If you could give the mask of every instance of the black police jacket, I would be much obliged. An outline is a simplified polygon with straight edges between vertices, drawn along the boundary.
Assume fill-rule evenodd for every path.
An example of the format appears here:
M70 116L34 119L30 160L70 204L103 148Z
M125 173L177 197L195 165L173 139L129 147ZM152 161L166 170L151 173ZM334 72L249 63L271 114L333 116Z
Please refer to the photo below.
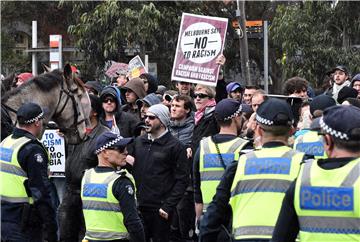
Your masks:
M52 186L48 177L48 165L49 161L45 149L39 141L30 133L22 129L15 128L13 132L13 138L27 137L31 139L31 141L25 145L19 150L18 157L18 161L20 166L27 174L28 179L26 180L24 185L29 196L33 196L34 203L32 212L33 213L28 222L28 226L40 226L36 223L42 221L46 226L47 232L55 237L57 228L55 208L51 199ZM20 223L22 219L22 215L25 204L21 203L16 204L12 203L2 202L1 207L1 221L4 222ZM30 221L34 219L37 221Z

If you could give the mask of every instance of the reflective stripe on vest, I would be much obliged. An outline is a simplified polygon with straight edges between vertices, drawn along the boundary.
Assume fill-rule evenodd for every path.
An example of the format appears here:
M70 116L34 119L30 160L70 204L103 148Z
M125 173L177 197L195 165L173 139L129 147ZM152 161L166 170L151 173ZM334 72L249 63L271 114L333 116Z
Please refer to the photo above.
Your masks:
M10 164L2 163L0 163L0 171L3 172L4 172L27 178L27 174L26 173L23 169Z
M90 210L95 210L108 211L121 212L121 208L120 208L118 203L111 203L100 201L88 201L84 200L82 204L83 205L83 209Z
M101 238L101 240L113 240L113 238L117 238L124 239L128 237L128 233L126 232L107 232L91 231L87 230L85 234L85 237L88 238L92 238L92 240L100 240L95 238Z
M300 228L300 241L360 241L360 210L359 205L360 177L360 158L350 162L342 167L330 170L325 170L319 167L316 160L312 160L305 163L301 170L299 178L296 183L294 205L298 216Z
M302 224L302 230L307 232L324 233L334 233L355 234L360 234L360 218L349 218L333 217L311 216L300 216L299 219L299 223Z
M94 169L91 169L86 171L82 180L81 195L86 228L85 238L92 240L107 240L128 239L128 233L123 221L123 215L118 201L112 193L112 188L115 181L121 175L113 171L109 172L101 172L97 173Z
M234 237L243 236L252 236L256 235L263 236L263 235L272 236L273 230L274 230L274 226L244 226L236 228L235 228L233 233L234 235Z
M285 193L291 183L292 182L288 180L270 179L252 179L250 180L245 180L238 183L237 184L234 190L232 191L231 196L235 196L239 194L245 193L260 192L276 192Z
M212 140L211 136L201 140L200 147L200 159L199 163L200 181L200 187L202 192L203 202L203 211L205 212L208 205L211 202L212 198L215 194L217 185L220 183L221 178L225 172L225 168L233 161L238 159L240 150L248 142L240 138L235 138L229 141L217 144L221 153L221 156L224 162L224 165L222 162L217 151L215 144Z
M27 174L21 167L18 161L18 153L21 148L32 140L24 136L20 138L15 139L9 136L1 142L0 147L0 190L1 201L12 203L33 203L33 199L28 196L24 183L27 178Z
M236 240L249 239L270 239L272 235L285 193L292 182L297 176L300 169L300 165L303 157L303 154L293 150L290 147L282 146L281 147L265 148L245 154L240 157L231 190L230 204L233 212L233 229L232 234Z

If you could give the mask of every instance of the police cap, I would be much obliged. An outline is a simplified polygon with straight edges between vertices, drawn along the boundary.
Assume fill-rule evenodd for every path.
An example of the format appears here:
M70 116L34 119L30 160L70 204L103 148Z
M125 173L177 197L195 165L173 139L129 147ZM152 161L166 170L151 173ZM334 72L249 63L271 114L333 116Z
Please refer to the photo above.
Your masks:
M242 111L242 106L240 102L233 99L228 98L222 100L216 105L215 110L215 116L217 120L227 121L235 117L240 115Z
M327 108L324 112L323 116L320 120L320 125L323 131L324 132L336 138L343 140L360 140L359 130L360 132L360 108L350 105L338 105L340 106L335 106ZM346 122L343 121L346 120Z
M256 121L261 124L269 126L288 126L292 124L294 119L292 111L290 105L285 101L280 99L274 98L269 98L269 99L262 103L259 107L256 112Z
M124 138L121 136L116 134L109 131L107 131L100 135L96 140L96 148L95 153L98 154L104 150L114 148L112 149L122 148L126 146L127 144L131 143L133 139L131 138Z
M43 118L44 114L42 109L38 104L30 102L30 103L23 104L18 110L17 113L17 121L21 124L30 124L35 122Z

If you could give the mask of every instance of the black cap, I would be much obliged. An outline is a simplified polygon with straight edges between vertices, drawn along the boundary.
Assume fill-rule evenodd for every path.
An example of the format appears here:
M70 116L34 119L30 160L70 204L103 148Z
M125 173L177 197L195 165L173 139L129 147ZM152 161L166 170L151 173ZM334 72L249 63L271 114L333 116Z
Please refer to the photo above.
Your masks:
M360 108L350 105L338 105L340 106L335 106L325 109L323 116L320 120L320 125L323 131L328 134L336 138L344 140L359 140L360 138L359 136L354 134L353 131L356 129L360 130Z
M20 124L30 124L35 122L43 118L44 114L43 111L39 105L35 103L30 102L30 103L23 104L18 110L17 113L17 119Z
M102 133L96 140L96 148L95 153L98 154L101 152L106 149L113 148L122 148L126 146L127 144L131 143L133 139L131 138L124 138L121 136L116 134L109 131Z
M348 86L343 86L338 93L337 103L338 102L340 104L348 98L357 98L358 94L357 90L353 88Z
M337 70L343 71L346 75L348 75L348 71L346 67L342 65L340 65L336 66L336 67L332 69L331 73L333 73Z
M242 106L240 102L233 99L228 98L222 100L216 105L215 110L215 116L217 120L221 120L226 121L231 119L235 117L240 115L242 111Z
M316 96L310 103L310 112L314 117L314 113L317 109L318 110L324 111L326 108L337 105L336 104L336 102L331 96L323 94L322 95Z
M287 126L292 124L294 119L292 111L290 106L286 101L275 98L269 98L269 99L260 104L256 112L256 121L261 124L269 126Z

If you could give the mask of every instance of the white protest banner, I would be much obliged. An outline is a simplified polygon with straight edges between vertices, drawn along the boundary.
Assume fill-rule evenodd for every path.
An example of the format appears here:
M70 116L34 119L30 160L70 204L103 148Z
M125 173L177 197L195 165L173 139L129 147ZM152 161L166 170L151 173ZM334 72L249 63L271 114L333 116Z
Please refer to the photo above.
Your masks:
M42 137L41 142L48 150L50 157L50 161L49 165L50 169L50 176L55 177L64 177L65 175L65 143L64 138L58 135L56 131L57 130L45 130L45 131Z
M138 77L142 74L147 73L147 72L143 63L140 57L140 56L136 55L133 59L131 59L128 65L128 69L129 77L130 80L136 77Z
M178 40L174 63L172 71L172 75L171 79L174 81L181 81L194 83L198 83L211 86L216 86L220 67L219 64L216 64L216 59L223 51L227 29L228 19L224 18L204 16L185 13L183 13L181 23Z

